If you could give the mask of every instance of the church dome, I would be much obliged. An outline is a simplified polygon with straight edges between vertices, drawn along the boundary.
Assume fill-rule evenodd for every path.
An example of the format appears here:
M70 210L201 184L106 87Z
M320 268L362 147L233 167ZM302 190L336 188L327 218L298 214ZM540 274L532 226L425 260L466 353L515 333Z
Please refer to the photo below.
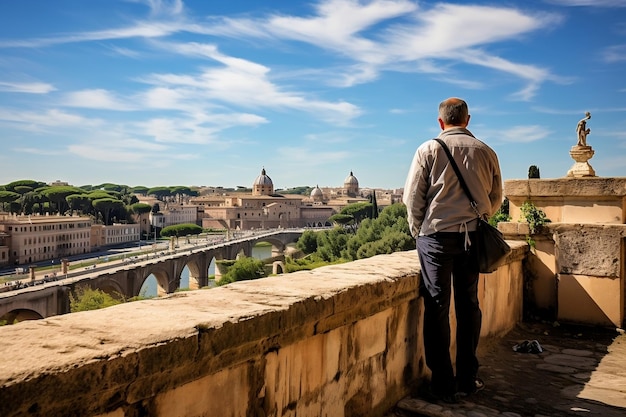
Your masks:
M349 175L344 181L344 191L348 196L352 197L356 197L358 193L359 189L359 184L357 178L354 176L352 170Z
M270 195L274 193L273 183L270 177L266 173L265 169L263 168L260 175L256 178L253 184L253 195Z
M318 185L316 185L316 186L311 192L310 197L315 201L322 201L323 199L323 193L321 189L320 189Z
M273 183L271 179L266 173L265 169L263 168L260 175L256 178L253 184L254 185L272 185L273 187Z
M358 188L358 181L356 177L354 176L352 170L349 175L344 181L344 186L357 186Z

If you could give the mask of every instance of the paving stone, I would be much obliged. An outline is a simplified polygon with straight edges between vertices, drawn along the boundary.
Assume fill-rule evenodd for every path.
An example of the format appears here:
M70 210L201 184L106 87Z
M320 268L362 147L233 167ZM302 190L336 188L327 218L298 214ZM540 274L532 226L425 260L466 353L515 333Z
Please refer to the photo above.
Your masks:
M480 375L486 383L484 390L465 398L458 404L431 404L416 398L406 398L398 403L399 415L389 414L384 417L520 417L564 417L579 416L626 417L626 335L599 329L570 330L566 324L554 329L549 323L522 323L503 338L495 340L478 355L481 364ZM542 354L524 354L513 351L511 347L521 341L537 339L545 350Z
M566 366L586 370L593 370L597 365L597 360L593 358L580 357L576 356L561 354L554 354L544 358L545 361L551 364Z
M397 407L403 410L413 412L418 412L423 409L430 404L422 399L408 397L401 400L397 405Z
M488 417L488 415L476 410L472 410L467 413L467 417Z
M568 355L585 357L589 356L593 356L593 352L592 352L588 350L568 349L563 349L562 353Z
M577 369L570 367L567 366L555 365L547 363L537 364L537 369L544 370L551 372L559 373L564 374L571 374L577 371Z

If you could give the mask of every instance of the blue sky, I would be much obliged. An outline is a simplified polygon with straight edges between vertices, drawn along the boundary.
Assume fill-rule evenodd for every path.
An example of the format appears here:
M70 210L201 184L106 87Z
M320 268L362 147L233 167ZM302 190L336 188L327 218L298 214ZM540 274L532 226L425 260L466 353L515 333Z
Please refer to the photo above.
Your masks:
M415 147L438 134L437 105L450 95L467 99L472 117L469 129L498 152L504 179L526 179L529 165L538 165L542 178L563 178L574 162L568 152L576 142L576 123L590 110L588 143L596 153L590 161L598 176L626 176L626 0L442 1L377 0L263 1L171 0L25 0L0 2L0 185L19 179L62 180L78 186L108 182L144 186L175 185L250 186L264 166L277 189L304 185L339 186L352 170L362 187L402 188Z

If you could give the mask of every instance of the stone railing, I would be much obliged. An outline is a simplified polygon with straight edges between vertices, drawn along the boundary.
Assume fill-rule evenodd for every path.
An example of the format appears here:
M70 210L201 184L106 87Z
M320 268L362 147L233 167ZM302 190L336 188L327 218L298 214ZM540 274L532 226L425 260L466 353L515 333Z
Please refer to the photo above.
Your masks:
M144 415L157 416L381 416L427 376L420 338L422 303L418 296L419 264L414 250L290 274L237 283L213 289L177 293L164 298L128 303L101 310L71 314L0 327L0 415L4 417L21 416L83 416L119 417ZM479 291L483 313L482 337L502 335L521 319L523 282L522 261L528 249L525 243L513 242L514 250L507 263L494 273L482 277Z

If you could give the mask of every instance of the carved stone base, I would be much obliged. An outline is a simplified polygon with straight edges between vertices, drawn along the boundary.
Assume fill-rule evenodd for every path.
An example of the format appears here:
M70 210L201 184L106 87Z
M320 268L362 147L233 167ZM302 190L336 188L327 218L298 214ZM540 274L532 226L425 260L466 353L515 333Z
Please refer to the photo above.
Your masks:
M595 177L595 171L587 161L592 158L594 154L594 152L590 146L575 146L571 148L570 153L571 156L576 162L570 169L567 174L567 177Z

